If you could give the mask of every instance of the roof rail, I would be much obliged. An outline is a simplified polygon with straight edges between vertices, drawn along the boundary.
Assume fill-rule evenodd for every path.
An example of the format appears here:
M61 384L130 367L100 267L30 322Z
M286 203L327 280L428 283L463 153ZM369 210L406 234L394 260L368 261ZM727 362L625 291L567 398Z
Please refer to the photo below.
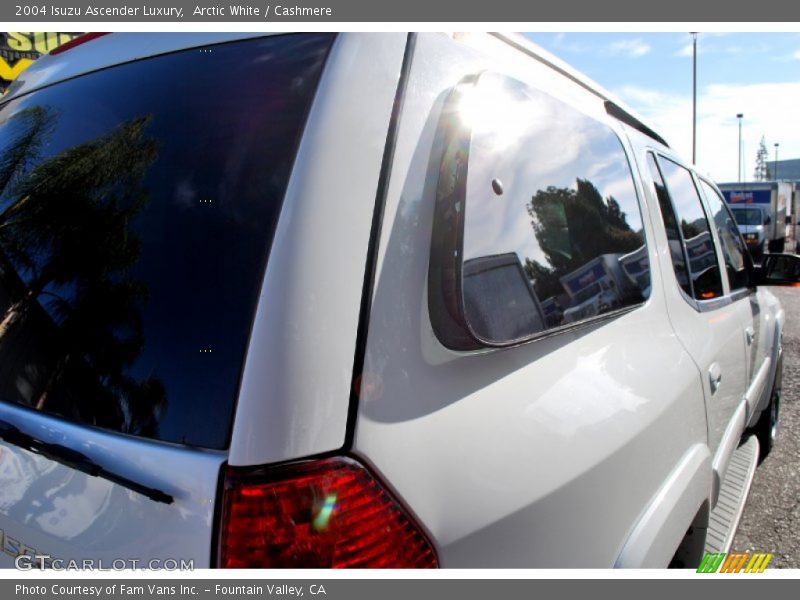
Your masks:
M669 149L669 144L663 138L650 128L619 106L610 100L606 100L604 104L607 114L621 121L660 143Z

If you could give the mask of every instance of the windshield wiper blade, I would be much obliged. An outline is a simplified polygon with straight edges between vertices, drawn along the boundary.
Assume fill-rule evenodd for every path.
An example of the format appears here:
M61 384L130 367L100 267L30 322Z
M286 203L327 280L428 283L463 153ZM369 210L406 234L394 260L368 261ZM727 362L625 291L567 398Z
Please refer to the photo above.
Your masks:
M174 501L173 497L158 489L149 487L112 472L97 464L90 458L78 451L59 444L41 441L22 431L14 425L0 418L0 439L11 444L40 455L91 476L103 478L141 494L155 501L170 504Z

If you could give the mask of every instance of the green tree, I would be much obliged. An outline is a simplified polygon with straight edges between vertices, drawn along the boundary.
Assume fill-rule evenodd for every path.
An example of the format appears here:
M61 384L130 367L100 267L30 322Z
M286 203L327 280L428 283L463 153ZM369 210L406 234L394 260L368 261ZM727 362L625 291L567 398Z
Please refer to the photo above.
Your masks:
M760 141L758 151L757 149L756 164L754 174L754 179L757 181L765 181L769 179L768 156L768 152L764 136L763 135Z

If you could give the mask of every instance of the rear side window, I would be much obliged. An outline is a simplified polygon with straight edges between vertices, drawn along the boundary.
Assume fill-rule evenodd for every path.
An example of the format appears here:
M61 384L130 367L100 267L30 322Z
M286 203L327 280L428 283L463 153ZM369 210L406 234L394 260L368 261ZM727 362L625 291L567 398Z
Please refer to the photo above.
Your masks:
M727 275L731 291L746 288L748 283L748 276L745 259L745 249L738 230L737 225L730 213L723 199L714 188L704 181L699 180L711 212L711 217L718 234L722 250Z
M671 203L669 195L658 165L653 154L648 152L648 166L654 185L667 237L671 259L678 284L688 296L692 298L693 292L688 273L687 260L680 231L675 213Z
M650 270L639 205L629 164L619 139L608 126L527 85L491 72L463 82L451 95L443 116L444 150L439 179L429 288L431 313L440 338L450 347L465 347L464 339L476 345L500 345L513 343L641 303L650 293Z
M661 185L667 183L663 191L657 193L666 194L672 204L662 204L662 213L675 211L665 218L665 226L669 229L676 225L682 240L682 247L688 269L688 281L682 281L680 269L676 265L676 275L684 290L689 295L697 300L708 300L721 296L723 291L715 247L709 224L690 171L665 157L659 157L658 164L661 170Z
M34 92L0 108L0 399L84 423L139 436L210 448L226 447L245 349L272 237L300 137L332 36L315 34L270 37L172 53L95 72Z

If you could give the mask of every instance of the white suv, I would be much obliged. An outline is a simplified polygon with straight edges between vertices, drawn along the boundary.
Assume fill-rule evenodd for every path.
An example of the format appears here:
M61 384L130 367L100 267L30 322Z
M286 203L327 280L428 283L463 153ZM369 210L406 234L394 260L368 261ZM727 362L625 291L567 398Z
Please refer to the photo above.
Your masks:
M719 190L673 154L661 138L591 81L520 37L496 35L310 33L294 35L188 34L115 34L74 42L35 63L0 102L0 531L3 564L65 566L72 561L158 567L174 560L200 567L639 567L698 564L704 548L724 551L730 543L759 454L769 452L778 416L783 310L762 284L798 281L798 257L776 255L754 268Z

